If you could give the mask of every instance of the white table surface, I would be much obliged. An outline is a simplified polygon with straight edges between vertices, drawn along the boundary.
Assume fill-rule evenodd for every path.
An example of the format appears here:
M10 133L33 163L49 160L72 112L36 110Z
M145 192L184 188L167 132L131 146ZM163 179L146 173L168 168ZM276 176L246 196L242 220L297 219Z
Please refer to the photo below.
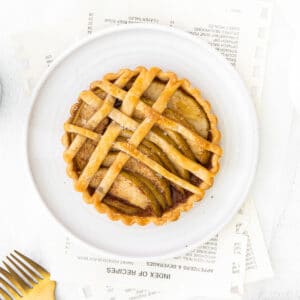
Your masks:
M288 93L288 60L293 40L293 34L277 5L274 12L262 105L260 114L261 142L260 161L253 187L253 191L263 231L275 274L274 278L247 286L244 299L285 300L300 299L300 142L300 121L293 108ZM0 257L3 257L15 248L19 249L43 263L43 255L40 251L40 238L55 226L40 202L32 187L25 169L24 140L24 129L29 107L30 99L25 87L25 79L22 72L22 67L17 61L11 40L13 34L44 24L58 23L77 9L76 1L36 1L32 0L22 1L12 0L8 1L0 0L0 77L3 87L3 95L0 107ZM73 287L58 285L57 299L78 299L79 290Z

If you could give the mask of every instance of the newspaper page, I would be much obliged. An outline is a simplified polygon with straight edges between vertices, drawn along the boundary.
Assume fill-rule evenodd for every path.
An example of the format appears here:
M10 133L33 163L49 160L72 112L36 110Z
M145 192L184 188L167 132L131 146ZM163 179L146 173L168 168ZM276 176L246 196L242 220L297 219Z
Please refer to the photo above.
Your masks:
M247 245L246 262L245 266L246 268L245 279L245 283L255 282L257 280L269 278L273 276L273 272L263 237L257 213L253 199L246 202L242 209L242 213L248 216L248 226L244 232L247 236Z
M273 273L266 249L264 245L257 215L253 200L248 200L242 208L233 222L235 230L234 233L234 241L232 246L233 256L230 291L229 295L224 293L220 299L240 299L244 290L244 283L251 282L272 277ZM87 286L83 289L83 293L87 299L93 300L100 299L99 297L105 290L105 299L147 299L151 300L160 299L191 299L187 295L183 295L177 292L173 294L169 291L153 289L129 288L117 288L112 286L105 288L105 286L97 284ZM195 251L201 252L201 248L206 247L204 245ZM213 293L209 296L214 296L214 300L218 296ZM198 291L198 295L204 295ZM187 253L187 258L191 255ZM193 298L194 300L199 298Z
M248 227L247 218L239 214L232 223L234 232L235 231L233 243L231 250L233 255L233 259L231 269L231 279L230 292L220 295L216 293L209 292L209 296L215 298L222 297L219 299L232 299L230 300L240 299L240 297L243 293L245 272L245 263L247 244L246 228ZM145 299L149 300L162 299L196 299L194 294L190 297L191 293L184 290L184 292L178 290L177 284L176 287L176 292L171 292L175 289L163 290L153 290L137 288L119 288L114 285L105 287L98 284L96 285L90 285L83 288L83 294L86 299L94 300L99 299L100 294L102 296L105 289L105 299L133 299ZM194 252L202 253L201 256L210 251L204 250L207 243L197 249L186 255L188 258ZM196 294L203 296L203 292L198 293L201 288L201 283L197 288ZM218 283L215 283L215 287L219 287ZM198 259L194 261L198 264Z
M74 24L62 24L49 28L40 28L15 37L16 49L17 54L23 63L30 92L43 72L66 48L84 36L92 34L103 27L134 23L157 23L180 28L194 35L207 41L225 56L241 75L249 89L258 109L262 86L268 37L272 10L271 2L258 0L245 2L239 0L221 1L188 0L183 4L176 1L156 0L150 3L133 0L108 2L100 5L97 1L92 0L88 2L80 1L82 7L80 15L74 16ZM148 282L142 289L158 291L158 287L165 288L165 283L170 282L170 286L188 278L197 286L199 278L208 279L221 274L219 293L227 294L233 291L242 291L241 284L245 278L246 282L264 278L272 273L270 265L257 218L254 205L246 205L243 211L243 215L247 215L251 221L247 233L247 251L245 255L246 266L241 263L242 253L238 262L233 267L234 259L233 250L237 234L232 230L230 234L226 230L201 247L179 258L174 258L161 267L158 262L148 262L141 267L131 262L112 261L90 254L88 250L79 246L69 237L61 236L60 240L56 236L56 243L54 249L58 255L65 254L65 262L69 263L70 277L74 268L80 267L83 274L89 279L95 274L100 278L96 271L98 264L102 264L106 280L103 286L120 281L115 278L121 277L125 265L126 277L132 280L132 284L126 280L126 288L135 286L141 282ZM207 292L198 291L199 295L207 295L216 290L216 281L212 287L209 283L203 288ZM244 238L240 238L240 246L236 248L237 253L244 251ZM203 260L203 252L209 260ZM127 275L127 271L131 273L135 275ZM98 279L97 284L103 284ZM149 282L156 282L153 286ZM39 43L42 37L43 43Z
M200 291L200 296L224 296L233 293L237 294L242 290L244 282L244 275L243 266L246 258L245 243L241 239L241 235L246 238L240 228L247 228L247 218L238 213L229 225L220 233L201 246L181 256L161 261L136 262L102 257L67 237L55 235L54 243L46 243L51 274L55 280L90 285L96 285L128 288L129 287L138 287L139 289L163 292L172 291L175 285L177 290L176 294L181 299L187 296L198 296Z
M254 247L255 251L259 252L254 256L252 247L250 246L251 242L249 240L249 222L253 223L252 218L251 220L245 216L240 215L238 220L237 218L235 222L235 231L234 244L232 249L234 254L234 257L232 265L231 290L229 295L223 295L220 299L224 300L225 299L232 300L241 299L244 289L244 282L246 274L246 268L252 268L249 274L255 278L266 278L272 275L272 270L268 261L267 256L261 255L258 254L261 250L263 254L266 249L260 249L260 247ZM101 299L100 296L105 295L104 299L118 300L122 300L126 299L130 300L139 299L153 300L160 299L191 299L195 300L197 299L201 300L201 297L190 297L186 295L164 291L135 288L118 288L114 286L108 286L106 287L99 285L89 285L83 288L83 294L86 299L92 300ZM249 265L245 263L246 253L248 258L251 257L251 262L257 258L261 261L261 264L256 264L254 269L252 263ZM249 201L242 210L244 210L246 206L251 206L253 209L253 201ZM252 272L256 272L256 274L251 273ZM216 300L218 297L214 297Z
M267 51L267 39L270 27L272 8L270 1L247 1L233 0L227 1L213 0L209 1L203 0L188 0L183 3L178 1L166 0L156 0L145 2L146 1L133 0L118 2L118 9L116 9L115 1L110 1L102 5L96 0L91 0L86 12L86 20L83 32L91 34L101 28L113 25L141 23L161 24L179 28L205 40L225 56L232 65L236 67L247 85L255 102L259 101L262 89L265 62L265 58Z
M182 1L166 0L141 1L137 0L99 2L95 0L79 1L81 8L81 14L74 17L74 23L69 22L52 28L39 28L32 32L23 34L14 38L18 45L23 45L17 50L17 54L24 59L24 66L27 71L26 76L28 80L29 88L33 88L47 66L68 47L81 38L92 34L103 28L123 24L142 23L161 24L185 30L195 36L205 40L226 57L231 64L235 66L248 87L254 101L258 105L261 97L268 40L269 29L271 23L272 5L270 1L259 0L249 1L231 0L227 1L213 0L209 1L203 0L187 0L183 3Z

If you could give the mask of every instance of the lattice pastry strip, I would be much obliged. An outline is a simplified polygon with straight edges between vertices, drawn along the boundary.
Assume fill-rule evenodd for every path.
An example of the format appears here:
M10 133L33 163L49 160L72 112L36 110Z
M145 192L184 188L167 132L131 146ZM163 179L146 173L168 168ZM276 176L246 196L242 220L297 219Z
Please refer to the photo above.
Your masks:
M82 191L86 190L90 181L93 177L99 168L104 159L107 155L110 149L112 144L119 135L122 129L117 123L114 122L109 125L94 151L91 156L89 161L79 178L79 179L75 185L78 190ZM139 98L151 83L154 78L159 71L159 68L154 68L147 72L143 67L140 73L137 78L132 87L125 96L124 101L120 109L124 113L129 116L133 113L135 107L139 100ZM118 88L115 85L114 88Z
M128 141L129 144L132 151L129 153L128 151L120 152L113 163L108 170L108 171L98 187L94 196L94 201L99 201L103 199L103 198L109 190L113 182L116 178L125 164L128 160L132 154L132 152L137 153L136 148L142 141L147 135L155 124L157 120L157 115L149 115L141 123ZM180 86L181 82L178 82L175 78L171 78L166 85L165 90L161 93L160 97L156 100L152 107L153 109L160 113L162 113L166 108L169 100L176 90ZM153 164L156 163L152 161L148 166L153 168ZM147 165L145 162L145 155L143 162ZM137 156L135 158L141 161ZM125 99L124 104L125 106Z
M147 105L143 103L139 102L136 108L138 110L143 110L146 116L153 115L155 114L157 117L157 125L161 126L162 129L167 129L175 131L185 136L186 138L195 140L202 147L207 150L220 156L222 155L222 150L219 145L208 141L203 138L198 134L194 131L178 123L159 114ZM121 125L122 127L127 128L133 131L137 129L137 122L131 118L126 115L122 114L118 109L113 108L108 116L113 120ZM95 108L101 107L105 101L100 98L90 91L83 91L80 95L80 99ZM213 137L216 143L220 139L220 135L219 131L216 131ZM96 86L102 87L102 85L98 83L95 83ZM212 116L215 121L216 122L215 116Z
M126 69L114 74L107 74L102 81L97 81L91 84L91 90L81 92L79 99L79 111L84 103L93 109L94 113L81 125L72 124L74 113L69 121L64 126L66 133L63 138L63 142L67 148L64 154L64 158L68 164L68 175L74 179L76 189L83 192L84 198L89 202L93 202L98 211L107 213L112 220L120 219L126 224L136 223L144 225L151 221L157 224L162 224L169 220L174 220L178 218L181 211L185 211L191 208L194 201L200 200L204 195L204 190L212 185L214 177L219 168L219 161L222 151L218 144L221 135L216 127L216 117L211 113L209 103L202 98L198 90L192 88L187 80L178 80L175 74L171 72L166 73L157 68L146 69L141 66L133 71ZM106 196L120 176L126 178L127 171L124 174L123 167L132 159L144 165L170 182L178 189L182 188L192 194L186 194L186 201L178 204L175 199L173 205L161 215L145 215L138 209L117 200L110 200L109 205L101 202ZM191 126L164 113L168 106L169 100L180 97L193 97L202 108L210 125L209 138L204 138ZM166 131L168 135L174 131L173 137L177 134L189 143L185 145L199 146L202 152L211 153L209 167L195 160L194 155L186 155L172 143L158 132L153 126ZM156 145L167 154L167 158L180 170L186 170L200 179L199 185L195 184L195 180L191 181L184 177L183 173L175 174L153 158L142 151L146 140ZM93 140L96 144L85 166L81 171L77 170L73 161L84 145L89 140ZM99 172L100 168L110 151L118 151L116 157L103 174L99 183L92 195L88 188L91 181ZM145 102L143 94L154 86L159 84L164 81L164 87L154 101L150 99ZM108 117L111 121L102 134L95 132L96 127ZM123 132L125 128L131 131L127 143L119 139L120 135L124 136ZM115 108L116 98L121 104L120 108ZM136 115L143 116L143 120L137 122ZM139 178L148 185L146 178ZM130 215L122 213L123 208ZM69 139L72 133L74 138Z
M179 177L170 172L164 168L159 164L140 152L136 148L133 144L121 142L116 142L111 145L111 149L122 151L117 155L124 154L127 160L130 157L132 157L143 163L153 170L160 174L175 184L181 187L186 189L191 192L201 196L203 195L203 189L193 185ZM66 124L64 128L67 132L79 134L86 137L96 141L102 140L101 139L100 135L92 131L70 124ZM126 162L121 161L122 167ZM116 176L120 173L120 169Z

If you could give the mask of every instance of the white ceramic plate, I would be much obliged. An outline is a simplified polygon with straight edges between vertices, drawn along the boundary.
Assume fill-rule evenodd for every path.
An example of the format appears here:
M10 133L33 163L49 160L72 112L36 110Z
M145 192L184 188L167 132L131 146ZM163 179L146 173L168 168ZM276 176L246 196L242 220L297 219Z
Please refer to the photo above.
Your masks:
M104 253L134 259L162 258L177 255L192 248L216 234L233 216L244 201L255 172L258 146L258 133L256 116L254 106L242 81L236 72L225 59L204 42L184 32L165 27L144 25L133 25L105 30L81 43L64 54L48 71L35 92L31 115L28 122L27 141L27 151L30 172L42 200L56 220L74 236L88 245ZM221 163L221 169L216 178L214 186L208 191L204 199L188 212L182 214L178 221L162 226L149 225L145 227L133 226L126 226L119 222L113 222L104 215L97 213L92 206L85 204L80 194L74 191L71 181L65 174L66 167L62 157L63 148L61 142L64 121L68 118L70 106L75 102L80 91L87 88L91 81L102 78L105 73L117 71L123 67L134 68L139 65L149 66L158 66L164 70L172 70L182 77L188 78L194 86L200 89L205 97L211 102L214 113L218 116L224 154Z

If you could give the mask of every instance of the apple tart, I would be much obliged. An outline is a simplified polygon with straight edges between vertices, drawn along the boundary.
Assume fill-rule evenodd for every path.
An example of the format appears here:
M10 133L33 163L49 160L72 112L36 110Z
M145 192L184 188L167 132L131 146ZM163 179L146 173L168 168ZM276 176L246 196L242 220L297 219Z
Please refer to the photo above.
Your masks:
M81 92L77 102L71 108L70 117L64 125L63 143L66 148L63 155L67 165L67 175L73 179L76 190L82 193L86 202L93 205L101 213L105 213L113 220L119 220L128 225L134 224L145 225L152 222L158 225L178 219L181 212L191 209L194 203L204 197L205 190L212 186L214 178L219 169L219 160L222 153L219 143L221 135L217 128L217 118L211 111L210 104L203 98L198 90L192 87L187 79L178 79L175 73L163 71L156 67L149 68L138 67L134 70L122 69L116 73L106 74L102 80L92 82L89 89Z

